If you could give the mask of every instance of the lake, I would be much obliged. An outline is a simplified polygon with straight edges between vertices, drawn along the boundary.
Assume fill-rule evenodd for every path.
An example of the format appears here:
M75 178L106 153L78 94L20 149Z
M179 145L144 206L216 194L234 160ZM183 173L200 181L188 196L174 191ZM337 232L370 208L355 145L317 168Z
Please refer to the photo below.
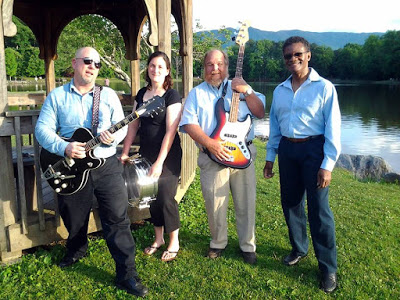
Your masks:
M370 155L379 156L386 160L393 169L400 174L400 85L391 84L335 84L338 94L342 117L342 153L349 154ZM265 119L256 121L255 126L256 134L265 135L269 135L269 114L272 98L272 93L277 84L256 82L251 84L255 90L265 94L267 99L266 114ZM8 91L40 91L45 89L44 83L36 85L8 85ZM111 81L111 87L117 91L122 91L129 92L129 87L124 83ZM182 83L176 82L175 87L178 91L182 92Z
M337 90L342 116L342 153L358 155L370 155L382 157L391 166L395 172L400 173L400 85L380 84L334 84ZM267 98L266 118L255 123L256 134L269 135L269 112L272 99L272 93L277 84L251 83L254 89L265 94Z

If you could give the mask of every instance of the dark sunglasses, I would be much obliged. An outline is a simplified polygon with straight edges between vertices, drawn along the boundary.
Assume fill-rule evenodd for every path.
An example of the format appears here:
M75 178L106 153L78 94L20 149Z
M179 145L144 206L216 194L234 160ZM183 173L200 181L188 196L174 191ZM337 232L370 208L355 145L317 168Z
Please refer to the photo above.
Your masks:
M86 58L75 58L78 59L82 59L85 65L91 65L94 61L94 66L98 69L100 69L101 65L101 62L99 61L97 62L90 58L84 57Z
M293 57L299 58L300 57L305 53L307 53L310 51L306 51L304 52L298 52L291 54L286 54L283 56L285 60L289 60Z

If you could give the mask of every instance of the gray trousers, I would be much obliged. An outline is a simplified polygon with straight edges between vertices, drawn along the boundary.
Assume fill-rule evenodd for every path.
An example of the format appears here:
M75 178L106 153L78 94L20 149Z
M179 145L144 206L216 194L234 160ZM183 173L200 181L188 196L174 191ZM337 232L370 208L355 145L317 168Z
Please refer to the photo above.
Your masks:
M227 213L230 191L232 194L236 217L236 224L239 241L240 249L245 252L255 252L256 248L255 243L255 213L256 191L256 184L254 160L256 156L256 148L253 144L249 146L253 159L253 161L249 167L245 169L235 169L222 166L212 160L203 152L199 152L198 163L200 170L200 179L202 188L202 192L208 217L209 227L212 239L210 243L210 248L224 249L228 243L227 228Z

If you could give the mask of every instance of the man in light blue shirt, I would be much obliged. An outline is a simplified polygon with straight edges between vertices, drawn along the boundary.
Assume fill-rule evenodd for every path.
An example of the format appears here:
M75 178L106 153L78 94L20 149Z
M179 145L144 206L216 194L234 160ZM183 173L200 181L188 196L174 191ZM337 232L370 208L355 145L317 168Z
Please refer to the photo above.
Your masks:
M272 170L276 155L278 154L281 190L281 202L288 228L292 251L284 260L285 265L295 265L308 254L308 242L306 225L307 219L305 212L305 195L307 195L308 215L313 243L321 274L321 288L328 293L334 291L337 286L337 259L334 218L329 205L329 187L332 171L341 151L340 136L341 117L336 90L332 83L318 75L316 71L308 66L311 55L309 43L303 37L291 37L284 42L283 49L283 54L286 66L292 75L284 82L277 86L274 91L270 114L270 134L267 148L266 163L264 169L264 177L268 179L274 176Z
M208 219L211 236L211 240L207 256L212 259L219 257L227 245L228 241L227 228L227 211L230 191L234 202L236 215L236 224L240 248L245 263L256 264L255 225L255 211L256 189L255 169L253 161L256 155L256 147L251 144L254 134L251 118L263 118L265 111L265 96L256 92L240 77L235 77L232 81L228 80L228 56L220 50L211 50L204 56L204 63L205 81L190 91L185 103L180 125L182 132L188 133L200 148L198 163L200 170L200 178ZM229 111L232 106L233 90L241 94L237 114L231 122L225 122L231 127L225 131L221 128L221 136L225 136L221 141L211 138L212 133L219 130L222 122L218 123L216 111L221 121L225 116L225 112ZM233 149L246 148L245 143L252 155L248 155L251 163L246 168L233 168L219 163L219 162L230 163ZM243 136L243 141L226 146L224 142L239 136ZM224 98L222 110L217 109L216 105L221 96ZM212 157L217 158L217 162L208 156L205 151Z
M125 137L127 128L121 129L112 134L107 129L124 118L122 107L117 95L111 88L104 87L100 94L98 117L98 126L95 121L93 130L99 132L99 139L101 143L93 152L95 157L105 159L104 164L92 169L89 173L86 184L80 189L58 195L59 211L69 234L67 241L67 252L58 267L64 268L76 263L87 254L88 242L87 236L89 217L93 201L93 195L95 195L99 206L99 213L102 224L103 234L116 265L116 283L117 287L137 296L145 296L148 291L138 277L135 264L135 245L130 228L130 221L127 215L128 201L128 196L122 175L122 166L116 156L116 146ZM89 46L77 50L76 54L72 61L74 76L71 82L55 89L47 96L40 113L35 130L35 136L42 147L51 153L57 155L62 159L66 156L72 167L74 162L84 165L92 163L87 159L86 140L72 141L63 140L60 136L70 138L77 129L85 128L91 130L95 88L95 82L101 66L100 57L97 51ZM48 180L62 180L62 176ZM74 174L76 179L81 175Z

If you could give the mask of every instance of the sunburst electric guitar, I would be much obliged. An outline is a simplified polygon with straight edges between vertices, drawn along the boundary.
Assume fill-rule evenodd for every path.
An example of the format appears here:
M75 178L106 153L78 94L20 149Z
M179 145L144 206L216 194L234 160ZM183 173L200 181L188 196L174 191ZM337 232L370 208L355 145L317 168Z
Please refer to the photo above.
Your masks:
M251 116L247 115L244 121L238 121L238 113L240 98L240 93L233 91L233 93L230 110L229 112L225 111L223 98L221 98L216 102L215 113L217 121L217 125L210 137L215 140L220 142L225 147L231 151L231 155L229 160L220 160L212 154L207 149L203 149L213 161L225 166L240 169L248 168L252 161L251 153L246 142L248 134L251 128L252 123ZM249 22L245 21L242 25L235 41L239 46L238 56L235 77L242 77L242 70L245 44L248 40L248 32Z
M74 159L67 157L62 157L52 153L42 147L40 154L40 160L41 168L43 172L42 176L56 192L62 195L70 195L75 193L82 189L86 184L91 170L101 167L105 162L105 158L96 158L93 153L94 148L101 144L99 136L95 137L92 135L91 131L85 128L78 128L69 139L62 138L70 142L74 141L85 142L86 157L82 159ZM165 102L163 97L155 96L134 112L130 114L125 118L108 129L109 133L113 133L139 118L151 116L165 109Z

